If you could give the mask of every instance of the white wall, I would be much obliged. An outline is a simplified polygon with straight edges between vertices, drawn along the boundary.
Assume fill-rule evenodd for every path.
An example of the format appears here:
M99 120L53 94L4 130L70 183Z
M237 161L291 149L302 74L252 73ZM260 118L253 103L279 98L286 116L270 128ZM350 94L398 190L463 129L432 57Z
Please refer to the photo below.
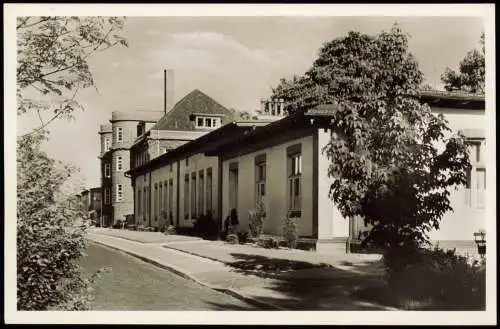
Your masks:
M286 148L292 145L302 144L301 150L302 154L301 206L302 214L298 222L299 236L313 236L313 207L314 203L313 197L313 139L312 135L249 153L223 162L223 202L222 215L224 220L230 213L229 196L229 164L238 161L238 216L241 231L248 230L248 212L255 209L255 156L266 153L266 189L265 204L267 216L264 225L264 233L280 235L282 222L287 213L287 157Z
M319 128L318 133L318 190L318 239L330 239L338 237L347 237L349 234L349 221L343 217L333 200L329 199L329 192L333 179L328 176L328 170L330 161L325 154L321 151L325 145L329 142L331 133L330 130L325 131Z
M151 172L151 226L158 226L161 220L161 210L159 205L162 205L163 210L172 212L174 224L176 223L177 197L177 164L176 162L166 165L156 169ZM158 199L155 196L155 184L159 184L163 181L163 190L162 197L163 201L159 203L159 186L157 191L158 195ZM173 180L172 193L172 208L169 210L168 203L169 180ZM165 193L165 184L167 184L166 189L167 193ZM156 203L158 200L158 209Z
M486 228L486 214L485 209L479 209L474 201L470 207L468 204L467 199L469 192L463 186L458 190L452 190L450 198L451 205L454 209L454 212L449 212L442 218L440 229L436 231L431 232L430 236L431 240L473 240L473 232ZM433 108L433 112L437 114L442 113L448 122L450 128L455 132L464 129L486 129L486 119L484 110L451 109L445 108ZM487 143L483 143L481 152L483 157L486 152ZM472 199L478 195L472 190ZM476 187L474 178L472 188ZM486 189L489 189L487 184Z
M185 175L189 173L189 180L191 183L191 174L195 171L197 178L196 186L197 192L197 197L199 197L199 171L204 169L204 189L206 189L206 174L208 168L212 168L212 210L214 220L219 217L218 204L218 157L207 157L202 154L196 154L189 157L188 165L186 165L185 159L180 160L179 192L179 226L191 227L194 222L193 214L188 211L190 215L188 219L185 218L184 197ZM205 213L207 208L205 203L203 213ZM203 194L205 197L206 193L204 190ZM191 190L189 196L191 199Z

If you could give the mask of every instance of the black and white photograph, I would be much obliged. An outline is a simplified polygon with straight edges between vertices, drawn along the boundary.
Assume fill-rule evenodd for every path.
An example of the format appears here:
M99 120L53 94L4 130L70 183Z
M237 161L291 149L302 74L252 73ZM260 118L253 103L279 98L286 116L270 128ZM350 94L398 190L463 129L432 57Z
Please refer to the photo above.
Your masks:
M207 4L201 5L105 4L4 4L4 21L5 271L6 323L232 324L496 324L496 222L495 53L494 4L462 5Z

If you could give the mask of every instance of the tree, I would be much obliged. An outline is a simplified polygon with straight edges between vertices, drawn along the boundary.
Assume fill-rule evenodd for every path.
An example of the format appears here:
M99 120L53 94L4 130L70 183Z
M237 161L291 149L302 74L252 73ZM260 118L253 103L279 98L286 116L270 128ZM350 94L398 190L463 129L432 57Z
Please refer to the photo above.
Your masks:
M83 109L80 104L75 100L80 89L95 86L88 62L89 58L97 52L103 51L116 45L127 45L126 40L117 33L124 27L124 19L115 17L17 17L17 110L18 116L33 111L37 113L40 120L40 127L30 133L42 130L57 118L71 118L75 109ZM52 113L51 118L45 121L41 118L47 111Z
M450 131L443 116L435 116L427 104L421 104L418 95L423 76L413 55L408 52L408 37L399 27L395 26L389 31L372 36L350 31L347 36L333 40L324 44L312 66L302 77L294 77L292 81L282 80L274 90L276 96L285 99L287 109L293 112L324 103L337 104L337 110L332 112L331 139L323 150L330 162L328 175L334 179L330 189L330 195L345 218L361 216L370 229L363 242L388 250L396 248L411 248L428 243L428 231L438 229L440 220L445 212L451 210L448 188L466 183L466 170L470 167L464 136L452 135L445 137ZM444 145L444 151L440 151L439 144Z
M474 93L484 94L485 82L485 37L483 32L480 39L481 50L475 49L469 51L464 59L459 63L459 72L454 71L447 67L445 71L441 76L442 83L445 83L445 89L448 91L462 91Z
M86 279L82 277L78 262L85 249L85 231L88 225L87 215L76 197L69 196L63 188L68 178L76 173L75 168L57 163L41 151L40 147L47 138L47 127L53 120L71 117L75 109L82 108L75 99L79 89L95 86L87 59L95 53L119 44L126 45L125 40L115 33L123 28L123 19L94 17L87 18L73 17L22 17L17 20L18 53L17 76L17 110L18 116L31 111L39 114L40 127L18 138L17 143L17 306L19 310L48 310L53 309L76 310L89 309L89 285L96 276ZM42 120L42 112L53 112L52 118L47 121Z

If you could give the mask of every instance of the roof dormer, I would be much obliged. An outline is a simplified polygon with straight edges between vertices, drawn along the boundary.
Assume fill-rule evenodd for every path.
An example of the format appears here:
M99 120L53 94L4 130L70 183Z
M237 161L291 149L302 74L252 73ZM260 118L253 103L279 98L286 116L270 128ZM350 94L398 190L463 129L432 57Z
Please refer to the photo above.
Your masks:
M218 128L222 126L222 117L223 119L224 115L220 114L196 113L194 113L190 115L190 120L193 122L195 130L213 130Z

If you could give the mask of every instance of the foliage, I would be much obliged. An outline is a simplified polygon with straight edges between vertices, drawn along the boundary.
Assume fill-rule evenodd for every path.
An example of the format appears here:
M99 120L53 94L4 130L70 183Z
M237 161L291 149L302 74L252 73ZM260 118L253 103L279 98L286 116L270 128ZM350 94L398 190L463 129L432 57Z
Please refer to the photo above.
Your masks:
M227 235L226 240L229 244L237 244L239 243L239 239L237 234L232 233Z
M397 250L388 251L384 256L384 262L387 269L388 283L392 291L403 300L410 300L414 302L426 302L434 308L457 309L484 309L486 288L485 264L480 264L475 260L471 263L466 257L456 254L454 250L445 250L437 248L431 249L415 249L410 252L401 253Z
M298 232L298 227L296 222L297 218L291 218L287 216L283 219L282 230L283 237L287 247L290 248L296 248L298 240L299 235Z
M257 238L262 234L263 228L264 217L260 215L255 211L249 211L249 226L250 234L252 237Z
M249 225L250 233L252 237L257 238L263 233L263 226L266 215L266 211L264 201L260 200L256 203L255 210L253 211L249 211Z
M394 247L408 248L428 242L428 232L433 229L439 229L440 218L451 209L448 188L466 183L466 173L470 166L464 135L444 137L450 132L443 115L435 116L427 104L421 104L418 96L423 76L413 55L408 52L408 36L396 25L389 31L372 36L350 31L347 36L324 43L311 69L302 77L297 77L290 81L283 80L274 90L276 97L284 98L287 109L291 112L326 103L336 104L336 110L331 111L331 138L323 151L331 162L327 173L333 180L330 190L330 196L336 203L345 218L362 217L371 229L363 243L371 242L375 247L389 248Z
M485 94L485 46L484 33L482 33L480 40L482 50L474 49L469 51L464 59L459 64L459 68L458 72L454 71L447 67L445 71L441 76L442 83L445 83L445 89L448 91L463 91L473 93Z
M278 249L279 247L279 242L276 238L270 237L269 238L263 239L259 239L257 243L260 246L267 249Z
M238 237L238 241L240 244L244 244L248 242L248 232L239 232L241 233L237 233Z
M17 17L17 115L36 111L42 124L36 131L43 129L51 122L58 118L72 118L72 113L77 109L84 109L75 99L79 89L94 86L94 80L87 60L96 53L117 45L127 46L125 39L118 34L123 28L125 19L114 17L81 17L75 16L59 17ZM50 119L45 122L42 118L44 112L52 112Z
M116 223L115 222L112 226L112 228L117 229L122 229L124 225L124 221L120 220L117 220Z
M212 212L208 212L198 217L193 227L194 234L205 239L215 239L217 236L217 229L218 227L216 223L213 218Z
M78 309L88 308L87 301L88 280L82 280L78 261L86 246L86 241L84 235L89 223L86 212L82 210L76 197L67 197L58 192L61 186L76 170L68 165L62 167L39 149L44 138L43 134L34 134L18 140L17 147L17 286L17 306L19 310Z
M165 234L170 235L174 235L176 234L176 230L175 226L171 225L169 225L166 230L165 233Z

